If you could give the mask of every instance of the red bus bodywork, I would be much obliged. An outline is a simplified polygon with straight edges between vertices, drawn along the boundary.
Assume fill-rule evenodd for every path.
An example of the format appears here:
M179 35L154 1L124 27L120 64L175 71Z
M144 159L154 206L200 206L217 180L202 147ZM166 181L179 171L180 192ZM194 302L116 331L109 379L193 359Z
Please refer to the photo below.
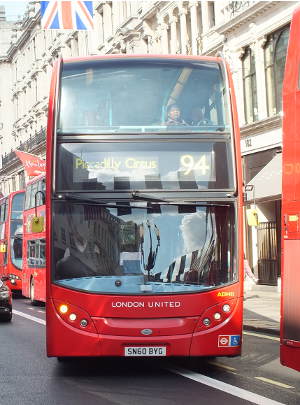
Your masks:
M236 263L238 274L238 281L229 286L202 293L152 296L133 295L129 296L92 294L64 288L53 283L51 279L52 255L51 243L52 237L52 196L56 141L54 133L57 102L56 98L62 61L58 61L53 68L49 102L47 140L47 189L46 193L47 245L46 249L47 265L46 305L47 329L47 356L123 356L125 346L165 346L167 356L235 356L241 354L241 344L231 346L230 341L233 336L242 337L243 297L243 257L242 178L239 129L233 84L228 66L226 66L230 91L230 110L233 123L238 202L238 253ZM221 58L198 58L182 56L160 56L156 58L167 59L180 59L221 61ZM204 326L202 322L205 317L212 317L215 312L222 312L222 320L213 320L209 327ZM66 315L59 312L60 305L68 305L69 311ZM93 60L104 58L125 58L119 55L111 55L102 57L94 57ZM78 316L74 322L67 318L71 310ZM230 305L230 313L226 314L222 309L225 303ZM89 325L84 328L80 326L80 319L86 319ZM151 329L151 336L141 336L141 330L146 334ZM132 55L135 59L140 55Z
M15 292L22 292L22 265L21 261L22 251L18 252L20 257L16 260L12 257L14 253L12 249L13 227L12 205L15 196L24 195L24 190L13 192L6 197L3 197L0 201L1 218L0 223L0 243L1 247L0 254L0 276L7 276L9 279L6 283L11 290ZM22 219L22 211L20 211L15 220L20 222ZM22 247L21 242L18 248L18 250ZM22 234L18 236L22 239Z
M41 217L45 219L46 213L46 208L45 204L34 206L34 194L41 189L40 185L45 181L45 176L41 175L28 182L25 191L25 200L23 216L23 261L22 284L22 295L31 299L32 304L46 301L46 277L45 254L45 235L46 237L45 226L46 222L44 219L44 229L40 232L33 232L32 227L32 219L35 217ZM37 201L41 201L42 195L38 192L37 197Z
M282 202L282 287L281 314L281 336L280 355L282 364L300 371L300 323L299 319L300 297L300 274L299 270L300 252L300 133L300 17L300 7L294 13L291 24L283 87L283 163Z

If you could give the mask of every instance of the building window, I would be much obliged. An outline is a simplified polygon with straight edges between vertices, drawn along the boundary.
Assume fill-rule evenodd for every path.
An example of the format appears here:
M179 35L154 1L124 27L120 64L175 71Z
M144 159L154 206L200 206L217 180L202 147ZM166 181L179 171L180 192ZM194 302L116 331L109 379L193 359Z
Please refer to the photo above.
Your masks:
M265 61L265 70L266 82L267 100L268 116L277 115L282 109L282 87L287 49L289 34L289 25L269 35L266 42L264 55Z
M215 6L214 1L209 1L208 3L208 7L209 23L209 28L215 26Z
M25 188L25 175L24 171L23 171L19 173L19 189L21 189Z
M12 191L16 191L16 180L15 176L12 176Z
M245 120L246 124L252 123L258 119L257 100L256 72L255 67L255 58L253 53L250 47L246 47L244 55L242 60L243 74L243 80L244 102L244 106Z

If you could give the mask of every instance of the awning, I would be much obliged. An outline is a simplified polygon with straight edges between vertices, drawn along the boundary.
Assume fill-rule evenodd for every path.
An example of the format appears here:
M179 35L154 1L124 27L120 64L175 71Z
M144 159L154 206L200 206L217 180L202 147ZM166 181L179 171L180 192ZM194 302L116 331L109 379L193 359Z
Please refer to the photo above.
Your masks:
M255 199L256 200L273 200L280 199L282 191L282 153L277 153L274 157L254 178L249 181L248 186L253 186L253 191L247 191L247 203L251 202Z

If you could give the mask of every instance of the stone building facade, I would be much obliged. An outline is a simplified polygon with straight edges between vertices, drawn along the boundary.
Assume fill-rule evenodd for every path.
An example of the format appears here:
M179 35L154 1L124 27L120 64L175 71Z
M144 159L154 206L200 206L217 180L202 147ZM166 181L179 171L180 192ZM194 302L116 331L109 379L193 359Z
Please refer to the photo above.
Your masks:
M242 139L241 143L246 183L254 186L247 196L249 206L255 204L258 209L261 223L257 228L246 227L245 231L247 250L252 264L262 283L276 285L279 272L280 197L281 191L277 184L280 176L280 155L282 143L281 118L281 88L290 21L293 11L300 2L286 1L217 1L94 1L94 16L95 28L93 32L50 30L40 30L39 4L35 1L29 1L24 17L12 26L5 20L3 9L0 9L0 23L1 39L5 28L5 41L0 46L0 152L0 191L5 194L25 186L26 178L20 162L14 152L15 148L44 157L46 152L45 135L48 95L52 65L59 54L64 57L118 53L155 54L224 55L231 67L236 93ZM270 249L266 252L263 245L266 240L270 242ZM271 182L267 176L272 171ZM270 186L264 188L266 181Z

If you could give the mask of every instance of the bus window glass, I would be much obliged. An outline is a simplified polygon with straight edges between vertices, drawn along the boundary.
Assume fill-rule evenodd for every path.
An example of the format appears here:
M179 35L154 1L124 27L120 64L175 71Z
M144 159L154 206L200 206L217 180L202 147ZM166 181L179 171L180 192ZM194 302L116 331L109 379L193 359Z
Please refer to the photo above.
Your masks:
M45 267L46 263L45 254L45 239L37 239L35 240L28 240L27 243L27 261L28 267L32 267L37 268Z
M30 208L34 208L35 206L35 199L36 193L38 190L38 182L36 182L32 184L31 197L30 204Z
M27 261L28 267L36 267L36 240L31 240L27 241Z
M8 203L6 198L1 204L0 209L0 220L1 222L5 222L7 218L7 209Z
M38 183L36 199L37 206L40 206L44 204L45 192L45 182L44 180L40 180Z
M23 215L24 203L24 194L26 193L19 193L15 195L14 196L12 202L12 211L11 218L14 219L22 219Z
M12 203L12 209L10 225L10 231L11 237L10 241L11 245L11 258L12 262L18 269L22 269L22 251L23 229L23 209L24 199L25 193L23 192L17 194L13 196Z
M92 190L103 191L160 189L164 190L211 189L228 189L233 188L233 178L228 174L233 172L231 158L230 143L224 142L176 142L135 142L133 147L132 143L76 143L59 145L57 173L65 173L65 176L57 176L57 190Z
M63 65L61 94L58 124L58 133L62 134L111 132L116 133L145 132L154 128L158 131L184 131L188 129L193 132L222 131L230 128L226 93L222 70L218 63L211 61L166 61L152 59L148 61L133 61L120 59L115 61L98 60L73 64L69 62ZM171 105L176 105L180 110L180 116L175 119L170 119L169 110Z
M46 243L45 239L41 239L40 241L39 239L39 266L41 267L45 267L46 265Z
M5 236L5 224L7 213L6 215L7 207L7 201L6 199L1 203L0 208L0 239L3 240Z
M22 269L22 236L18 235L14 236L16 237L11 238L11 260L14 265L19 269Z
M237 275L233 269L234 231L234 209L231 205L194 206L179 205L169 206L141 207L140 203L134 203L125 207L113 208L75 203L56 202L54 206L53 227L56 235L61 235L61 229L65 230L64 241L59 237L54 243L54 263L53 276L57 284L75 289L112 294L155 294L190 293L220 287L236 281Z
M24 206L25 210L29 209L31 208L30 203L31 205L31 197L32 189L32 185L28 185L26 189L25 198L25 202Z

